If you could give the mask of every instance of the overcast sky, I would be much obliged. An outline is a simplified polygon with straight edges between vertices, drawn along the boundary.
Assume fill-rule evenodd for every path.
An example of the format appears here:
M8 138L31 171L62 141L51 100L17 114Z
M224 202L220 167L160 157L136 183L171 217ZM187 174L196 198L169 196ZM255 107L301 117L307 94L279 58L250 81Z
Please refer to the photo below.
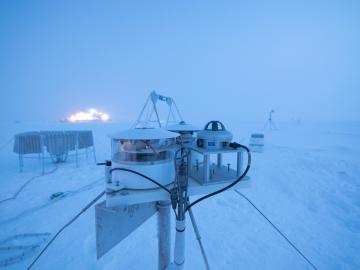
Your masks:
M346 121L360 120L360 1L249 1L127 1L32 1L1 0L0 5L0 121L7 119L27 121L57 120L79 110L94 107L110 113L115 119L134 120L150 91L154 90L174 98L186 119L213 119L264 120L269 110L275 108L277 118L283 120L298 118L305 120Z

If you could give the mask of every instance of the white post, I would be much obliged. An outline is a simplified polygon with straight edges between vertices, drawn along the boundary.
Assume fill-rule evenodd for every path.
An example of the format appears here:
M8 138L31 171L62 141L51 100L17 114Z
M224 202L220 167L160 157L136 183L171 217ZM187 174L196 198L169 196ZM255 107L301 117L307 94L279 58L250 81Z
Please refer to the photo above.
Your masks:
M217 155L217 166L220 168L222 165L222 154L220 153L218 154Z
M209 168L210 158L208 154L204 154L203 165L203 169L204 183L208 183L209 181Z
M242 167L243 161L243 156L242 151L239 151L237 154L237 176L238 178L241 174L243 169Z
M160 201L157 203L158 211L158 270L165 270L169 268L170 262L170 244L171 240L170 227L170 201Z
M185 219L181 220L176 220L176 236L175 241L174 258L174 262L172 266L172 269L180 270L184 269L185 259Z
M205 264L207 270L211 269L210 268L207 257L205 251L205 250L202 243L200 233L197 226L194 215L191 208L188 209L190 210L188 210L192 225L193 225L194 233L195 231L196 238L198 241L200 248Z

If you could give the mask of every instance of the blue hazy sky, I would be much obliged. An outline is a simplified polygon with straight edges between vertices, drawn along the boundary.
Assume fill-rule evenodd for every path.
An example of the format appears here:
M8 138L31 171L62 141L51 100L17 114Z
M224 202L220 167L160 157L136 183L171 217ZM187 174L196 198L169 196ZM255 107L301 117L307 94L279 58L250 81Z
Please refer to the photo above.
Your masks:
M109 112L116 119L127 119L134 120L150 91L155 90L175 98L186 119L211 119L264 120L269 110L274 108L278 119L286 120L299 117L304 120L347 121L360 120L360 1L126 1L30 1L0 0L0 120L58 120L77 110L93 107Z

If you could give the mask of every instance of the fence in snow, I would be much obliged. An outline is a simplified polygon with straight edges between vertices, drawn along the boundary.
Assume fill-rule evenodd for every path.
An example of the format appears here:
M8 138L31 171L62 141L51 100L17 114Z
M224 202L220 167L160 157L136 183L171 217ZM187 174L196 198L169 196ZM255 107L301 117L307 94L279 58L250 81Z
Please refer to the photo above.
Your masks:
M55 163L65 162L69 156L75 156L76 166L78 166L78 156L85 154L87 159L89 154L93 154L94 161L96 162L96 158L95 149L92 131L90 130L69 130L67 131L37 131L20 133L15 135L14 146L13 151L19 155L19 168L22 172L24 165L24 158L37 158L41 161L42 171L44 174L45 159L50 157L51 161Z

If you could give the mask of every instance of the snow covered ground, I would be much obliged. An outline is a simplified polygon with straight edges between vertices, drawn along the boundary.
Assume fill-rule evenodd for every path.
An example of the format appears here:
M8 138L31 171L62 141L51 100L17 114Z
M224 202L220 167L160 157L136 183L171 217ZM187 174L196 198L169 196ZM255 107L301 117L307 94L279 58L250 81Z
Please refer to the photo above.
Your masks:
M252 187L241 191L320 269L360 269L360 123L323 123L301 124L290 123L279 125L279 131L265 131L265 152L253 154L253 164L249 174L252 179ZM92 159L80 158L80 165L77 169L72 159L61 165L51 174L35 178L24 189L15 200L0 203L0 269L25 269L52 235L103 189L103 168L95 166ZM232 190L203 202L195 207L194 211L212 269L312 269L309 265L268 223L249 203ZM60 235L35 265L34 269L157 269L157 248L156 215L98 261L96 258L94 208L92 207ZM41 172L38 160L25 160L24 172L19 173L17 156L12 151L11 137L17 132L47 129L93 129L98 161L109 158L110 142L106 135L129 126L125 124L111 123L102 123L71 125L62 123L21 123L17 124L1 124L0 145L0 201L12 196L21 185ZM205 269L193 231L188 223L186 254L186 269ZM257 132L263 126L259 123L226 123L229 130L233 131L236 140L247 144L251 132ZM56 192L64 192L64 197L51 201L50 196ZM49 161L45 166L48 173L55 168ZM18 246L31 246L22 249Z

